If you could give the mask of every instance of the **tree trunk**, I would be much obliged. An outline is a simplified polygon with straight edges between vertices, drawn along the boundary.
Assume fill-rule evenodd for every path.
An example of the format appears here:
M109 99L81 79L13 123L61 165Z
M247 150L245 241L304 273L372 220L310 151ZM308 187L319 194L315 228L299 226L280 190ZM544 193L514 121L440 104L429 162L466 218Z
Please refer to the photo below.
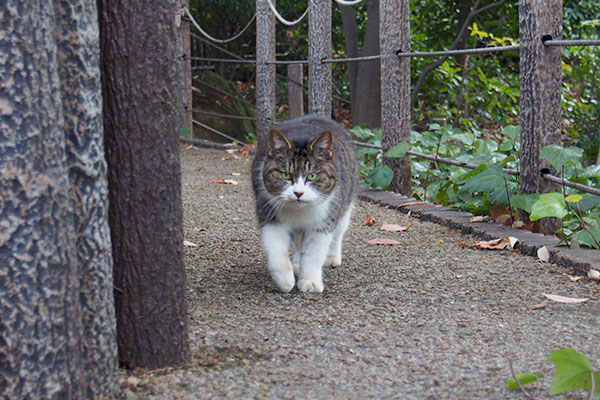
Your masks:
M410 12L408 0L381 0L380 9L380 31L382 56L381 61L381 104L384 111L381 113L382 143L384 147L390 148L404 140L410 140L411 122L410 97L410 59L406 58L399 59L393 52L398 49L409 52L410 46ZM412 186L410 158L406 156L401 159L384 157L384 162L393 169L394 174L390 189L407 196L412 196Z
M346 57L350 58L359 57L359 33L356 21L355 11L353 6L347 6L339 5L344 30L344 34L346 53ZM349 82L351 105L351 110L354 123L354 116L358 111L360 104L357 94L358 63L354 62L346 63Z
M4 1L0 7L5 23L0 26L0 46L3 50L0 76L7 78L0 87L0 194L0 312L3 317L0 323L0 398L89 398L115 396L117 387L117 360L112 292L110 240L107 218L106 167L103 154L97 20L95 3L83 0L68 2Z
M185 298L185 273L183 259L183 241L180 166L178 131L185 123L183 93L182 48L177 21L181 2L174 0L99 0L102 61L102 80L106 150L109 169L110 207L109 217L113 247L117 331L120 361L127 366L157 367L184 364L189 355Z
M275 64L268 64L266 62L275 61L276 55L276 35L275 16L271 11L266 0L256 0L256 99L256 114L257 118L256 127L256 131L257 141L261 143L267 139L270 128L268 124L275 122L276 114L276 68Z
M367 127L374 128L381 126L381 112L380 65L379 60L374 60L349 63L348 68L352 107L352 121L354 125L366 124ZM380 55L379 40L379 0L367 0L367 11L368 17L364 43L359 56ZM347 6L341 6L342 19L347 51L347 57L358 57L358 32L354 18L354 11Z
M472 5L472 0L459 0L459 10L457 32L458 42L455 49L465 49L468 42L468 34L460 34L461 30L467 19L471 11ZM461 54L455 56L456 64L463 68L466 66L467 55Z
M521 193L542 193L560 191L560 186L542 179L541 168L548 168L552 174L557 174L549 163L541 161L539 157L540 150L547 144L561 144L561 96L562 74L562 49L558 47L545 47L542 41L543 35L550 35L554 39L560 39L562 34L562 0L547 1L541 0L522 0L519 5L520 45L520 86L521 92L520 101L521 117L520 122L521 130L520 134L521 144L520 160L521 160L520 187ZM544 218L540 222L540 232L547 234L553 233L560 225L557 219Z
M331 31L331 22L332 6L330 0L309 0L309 49L308 78L309 82L308 99L308 105L309 113L318 114L327 117L332 117L332 107L331 103L332 95L332 67L330 63L321 63L322 59L331 57L332 38Z

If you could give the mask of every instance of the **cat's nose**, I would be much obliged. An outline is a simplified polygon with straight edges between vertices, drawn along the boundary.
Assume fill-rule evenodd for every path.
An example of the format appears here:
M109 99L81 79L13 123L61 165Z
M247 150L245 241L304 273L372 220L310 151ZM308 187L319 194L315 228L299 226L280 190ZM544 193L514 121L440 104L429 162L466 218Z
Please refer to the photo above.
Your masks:
M294 191L294 193L298 199L304 194L304 192L298 191Z

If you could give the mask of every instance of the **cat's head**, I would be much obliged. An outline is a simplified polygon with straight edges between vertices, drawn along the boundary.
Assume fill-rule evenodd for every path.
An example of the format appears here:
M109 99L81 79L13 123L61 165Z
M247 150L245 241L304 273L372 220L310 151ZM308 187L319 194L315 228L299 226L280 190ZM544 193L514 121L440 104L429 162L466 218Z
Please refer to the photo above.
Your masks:
M305 205L325 200L334 189L337 183L338 175L334 162L334 150L333 145L334 137L331 131L324 131L311 140L299 141L301 140L292 141L281 132L274 129L269 133L263 177L264 184L269 192L282 200L295 202L299 205Z

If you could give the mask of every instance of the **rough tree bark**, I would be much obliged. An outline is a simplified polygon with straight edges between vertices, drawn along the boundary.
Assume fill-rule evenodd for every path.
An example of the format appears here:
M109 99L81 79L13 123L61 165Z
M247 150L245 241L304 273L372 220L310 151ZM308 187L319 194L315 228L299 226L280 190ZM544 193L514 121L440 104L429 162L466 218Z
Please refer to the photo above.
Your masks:
M183 238L179 148L178 141L179 130L185 123L183 93L182 49L179 34L180 0L99 0L102 80L106 150L109 170L110 206L109 217L113 247L117 331L120 361L127 366L151 366L178 365L186 362L189 354L185 297L185 273L183 259Z
M94 1L5 1L0 6L3 23L0 27L0 82L0 157L2 168L0 172L0 311L2 318L0 325L0 398L88 398L114 396L117 388L117 359L112 288L112 269L108 223L106 167L102 142L102 131L97 14Z
M553 175L557 173L548 162L540 162L539 153L542 147L549 144L561 144L561 96L562 74L562 49L558 47L546 47L541 40L547 35L553 39L560 39L562 34L562 0L522 0L519 4L520 46L520 105L521 113L520 124L521 160L520 187L521 193L543 193L561 190L559 185L541 179L541 168L548 168ZM546 218L540 221L540 231L547 234L552 233L559 227L559 220Z
M275 122L276 96L276 71L275 64L266 64L270 61L275 61L276 55L275 32L275 17L269 8L267 0L256 0L256 90L257 140L261 142L266 140L269 132L269 122Z
M331 97L332 99L332 71L330 63L321 63L322 59L331 57L331 46L332 41L331 30L331 18L332 6L330 1L326 0L309 0L309 52L308 75L309 79L308 102L309 113L313 113L328 117L332 117Z
M411 120L410 97L410 59L406 58L399 59L394 52L399 49L410 51L410 6L408 0L381 0L380 12L381 64L381 109L385 111L381 113L382 143L384 147L389 148L405 140L410 140ZM384 162L392 168L394 176L389 189L407 196L412 196L412 186L410 158L407 156L401 159L391 158L384 158Z

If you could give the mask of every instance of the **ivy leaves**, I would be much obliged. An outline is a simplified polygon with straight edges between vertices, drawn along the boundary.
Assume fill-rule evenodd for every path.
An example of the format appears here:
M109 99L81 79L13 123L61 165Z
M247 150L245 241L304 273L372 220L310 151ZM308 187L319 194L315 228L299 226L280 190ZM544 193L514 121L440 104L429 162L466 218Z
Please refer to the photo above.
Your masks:
M552 352L548 358L554 365L555 369L555 375L550 390L550 395L554 395L578 389L583 389L590 392L590 398L600 398L600 371L595 371L591 362L584 354L575 351L569 348L566 348ZM512 376L514 377L506 382L508 390L515 390L520 388L528 397L532 398L525 388L525 386L538 381L543 375L539 373L525 373Z

